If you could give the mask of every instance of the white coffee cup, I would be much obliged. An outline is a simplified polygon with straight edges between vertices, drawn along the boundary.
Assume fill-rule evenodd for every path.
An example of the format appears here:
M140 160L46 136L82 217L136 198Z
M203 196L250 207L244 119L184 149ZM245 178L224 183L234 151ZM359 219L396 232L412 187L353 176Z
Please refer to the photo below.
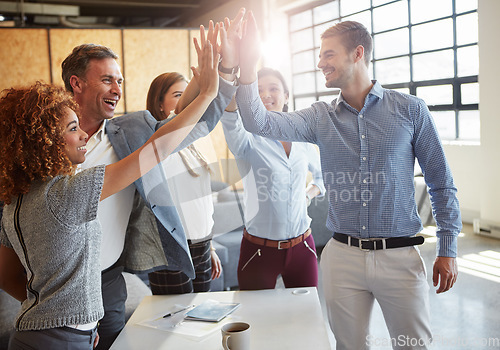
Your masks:
M223 326L221 330L222 334L222 343L224 350L250 350L250 326L248 323L240 322L234 322L232 323L228 323Z

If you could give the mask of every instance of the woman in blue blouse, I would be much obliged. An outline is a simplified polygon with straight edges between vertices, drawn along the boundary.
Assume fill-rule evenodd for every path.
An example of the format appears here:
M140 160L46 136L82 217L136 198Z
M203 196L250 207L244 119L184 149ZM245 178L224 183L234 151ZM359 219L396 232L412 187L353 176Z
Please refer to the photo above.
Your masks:
M244 129L235 104L230 104L221 120L228 147L234 155L244 184L245 226L241 247L238 269L238 278L240 289L273 289L280 274L287 288L294 287L317 286L318 278L318 267L314 241L309 227L311 220L307 214L307 207L314 196L325 193L318 153L311 144L277 141L251 134ZM264 67L258 73L259 94L268 111L287 111L289 93L284 79L278 71ZM313 181L306 187L308 169L313 175Z

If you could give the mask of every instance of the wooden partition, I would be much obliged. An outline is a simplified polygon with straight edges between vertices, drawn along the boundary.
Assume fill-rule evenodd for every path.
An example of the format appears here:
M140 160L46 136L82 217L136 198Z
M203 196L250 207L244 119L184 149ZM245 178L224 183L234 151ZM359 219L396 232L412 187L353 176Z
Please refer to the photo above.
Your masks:
M0 29L0 91L11 87L31 84L39 80L51 83L48 34L47 30L33 29L15 29Z
M124 53L124 62L125 90L127 98L127 111L145 110L147 93L152 80L161 73L170 72L178 72L188 77L190 64L189 47L189 30L183 29L128 29L123 31Z

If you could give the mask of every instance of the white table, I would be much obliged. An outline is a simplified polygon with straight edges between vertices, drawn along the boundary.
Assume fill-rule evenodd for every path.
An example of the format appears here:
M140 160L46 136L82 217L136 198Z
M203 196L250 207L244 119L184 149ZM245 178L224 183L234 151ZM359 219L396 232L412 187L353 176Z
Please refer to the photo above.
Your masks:
M175 309L175 305L198 305L206 299L210 299L227 302L238 302L242 305L228 317L233 321L248 322L251 326L251 349L312 349L316 350L331 349L318 295L316 288L297 288L251 291L238 291L199 293L165 296L146 296L136 310L110 349L117 350L135 350L152 349L159 350L192 349L217 350L222 349L220 327L213 333L199 341L171 332L152 328L136 324L160 314ZM293 294L299 290L307 294Z

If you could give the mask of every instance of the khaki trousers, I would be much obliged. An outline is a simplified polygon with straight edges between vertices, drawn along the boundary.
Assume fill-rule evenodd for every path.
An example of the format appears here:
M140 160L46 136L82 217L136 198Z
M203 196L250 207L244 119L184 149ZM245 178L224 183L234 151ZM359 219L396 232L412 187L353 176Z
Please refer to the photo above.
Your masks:
M369 322L374 301L376 299L382 310L391 337L384 342L390 341L394 349L427 349L432 337L430 328L429 305L429 288L425 266L419 252L418 248L414 246L376 251L363 251L331 239L324 248L321 258L321 265L324 292L330 326L335 336L338 350L352 350L368 349L382 340L372 338L369 332Z

